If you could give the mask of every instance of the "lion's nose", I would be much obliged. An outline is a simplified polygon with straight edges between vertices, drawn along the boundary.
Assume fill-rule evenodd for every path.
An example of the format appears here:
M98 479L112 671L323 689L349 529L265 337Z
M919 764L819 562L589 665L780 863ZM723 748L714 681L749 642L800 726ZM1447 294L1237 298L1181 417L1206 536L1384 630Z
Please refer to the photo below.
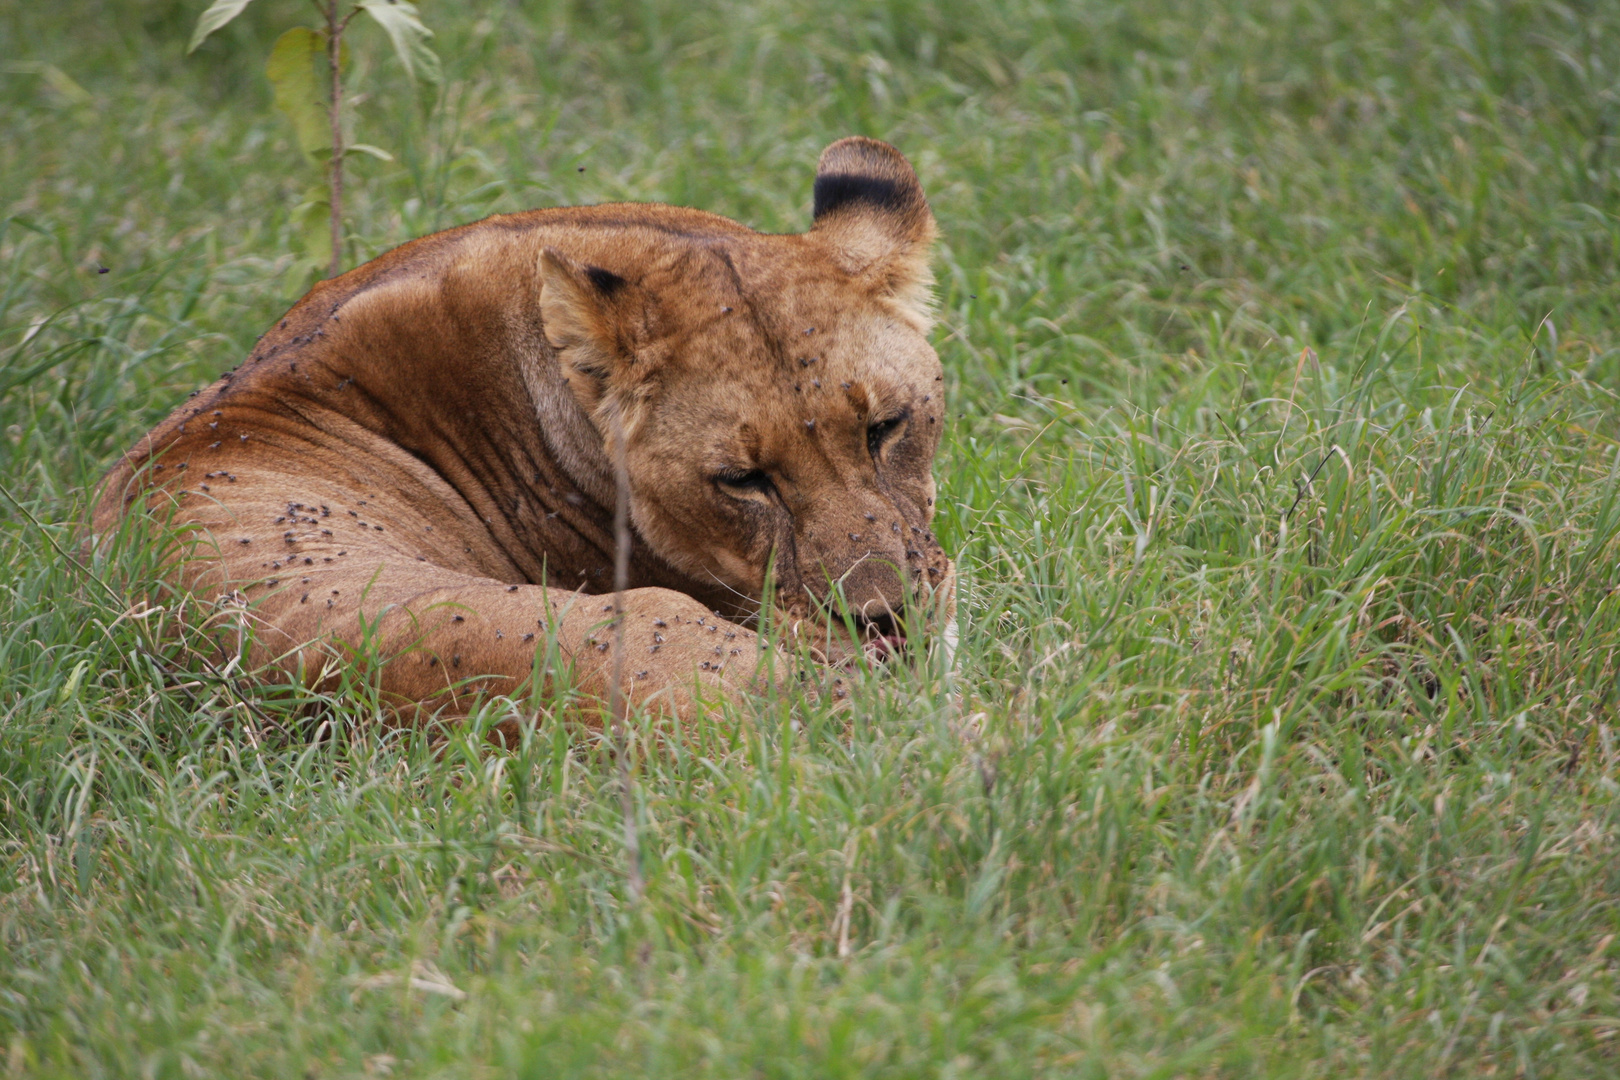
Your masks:
M829 582L827 601L837 606L846 606L849 613L863 626L881 622L892 631L903 635L903 620L906 592L901 566L887 558L873 554L867 554L855 560L853 565L839 577Z
M874 636L904 636L903 628L893 612L885 608L881 613L868 614L862 612L857 621L859 626L865 631Z

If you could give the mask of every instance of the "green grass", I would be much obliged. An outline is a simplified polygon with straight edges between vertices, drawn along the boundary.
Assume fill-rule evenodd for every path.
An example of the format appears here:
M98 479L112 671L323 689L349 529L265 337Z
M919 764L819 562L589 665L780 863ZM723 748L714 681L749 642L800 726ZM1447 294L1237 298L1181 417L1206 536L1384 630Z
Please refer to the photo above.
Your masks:
M1620 329L1620 9L1594 2L888 0L815 9L780 1L424 5L448 78L440 97L414 95L377 37L357 38L358 136L397 155L354 170L350 263L433 228L525 206L632 198L695 204L773 231L804 227L814 155L832 138L858 132L894 140L917 164L941 224L939 346L949 377L953 420L940 461L941 531L964 576L964 647L955 700L918 672L871 686L848 718L796 703L716 718L680 740L643 741L634 788L648 892L628 900L615 766L600 747L544 720L514 754L481 742L498 706L439 746L369 725L362 695L328 703L320 739L307 706L188 668L175 608L141 617L59 557L99 470L188 391L233 364L300 290L291 212L310 181L258 71L271 40L305 6L264 0L188 60L180 55L201 1L0 5L0 478L27 509L0 501L0 892L0 1056L13 1076L1343 1077L1612 1076L1620 1065L1620 828L1614 719L1620 700ZM151 546L133 542L97 570L115 595L131 596L150 572Z

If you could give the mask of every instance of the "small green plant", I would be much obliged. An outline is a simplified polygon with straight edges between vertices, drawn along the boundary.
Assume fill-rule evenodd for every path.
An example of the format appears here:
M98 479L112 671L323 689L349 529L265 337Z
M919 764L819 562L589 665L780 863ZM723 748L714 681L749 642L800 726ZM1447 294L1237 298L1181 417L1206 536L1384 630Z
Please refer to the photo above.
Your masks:
M293 213L303 238L306 258L293 268L295 274L316 270L324 263L329 276L335 277L341 270L344 158L354 152L392 161L390 153L376 146L345 139L343 114L343 74L349 58L344 37L351 21L363 11L386 32L408 77L437 83L441 77L438 57L426 43L432 35L409 0L358 0L346 13L340 0L313 0L322 25L293 27L278 37L265 66L272 87L275 105L291 121L299 148L310 165L325 172L325 186L314 185ZM188 54L243 11L253 0L215 0L200 17L188 47Z

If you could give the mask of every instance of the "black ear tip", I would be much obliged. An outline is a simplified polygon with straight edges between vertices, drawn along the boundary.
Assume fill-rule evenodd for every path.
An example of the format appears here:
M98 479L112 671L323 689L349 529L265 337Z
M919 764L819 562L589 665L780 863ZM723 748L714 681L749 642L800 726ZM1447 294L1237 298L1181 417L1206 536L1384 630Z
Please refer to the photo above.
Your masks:
M813 217L817 219L846 205L861 204L881 213L904 214L927 207L920 184L910 164L892 145L874 139L854 135L828 145L820 156L813 191Z
M813 218L819 219L828 213L851 204L862 203L873 209L886 213L901 213L909 209L915 201L908 192L891 180L881 177L849 173L823 173L816 177L813 189Z
M629 284L625 278L607 269L578 262L557 248L548 245L542 248L542 262L552 271L559 273L563 278L582 284L581 278L603 296L612 297Z
M601 267L590 266L585 269L586 276L595 287L606 296L612 296L627 284L626 280L618 275Z

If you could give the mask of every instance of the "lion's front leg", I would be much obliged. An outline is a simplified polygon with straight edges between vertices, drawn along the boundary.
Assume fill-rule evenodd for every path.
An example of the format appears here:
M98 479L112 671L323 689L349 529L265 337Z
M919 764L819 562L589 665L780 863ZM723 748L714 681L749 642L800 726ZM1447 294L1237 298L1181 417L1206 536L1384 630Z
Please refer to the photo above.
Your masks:
M791 658L764 645L755 632L718 616L690 596L669 589L640 588L623 593L623 689L632 706L690 718L703 704L786 685ZM574 676L581 692L600 700L608 698L615 667L615 595L566 594L569 600L558 608L556 641L573 655Z
M332 660L356 663L371 671L384 701L406 721L421 715L464 716L480 696L520 694L531 688L548 695L570 685L581 700L581 716L588 724L599 718L614 676L615 598L528 585L509 585L445 571L384 568L358 586L315 571L256 604L256 663L281 668L315 686L333 682ZM789 657L763 647L756 633L720 618L689 596L667 589L643 588L624 593L622 686L630 705L688 720L705 705L786 683Z

